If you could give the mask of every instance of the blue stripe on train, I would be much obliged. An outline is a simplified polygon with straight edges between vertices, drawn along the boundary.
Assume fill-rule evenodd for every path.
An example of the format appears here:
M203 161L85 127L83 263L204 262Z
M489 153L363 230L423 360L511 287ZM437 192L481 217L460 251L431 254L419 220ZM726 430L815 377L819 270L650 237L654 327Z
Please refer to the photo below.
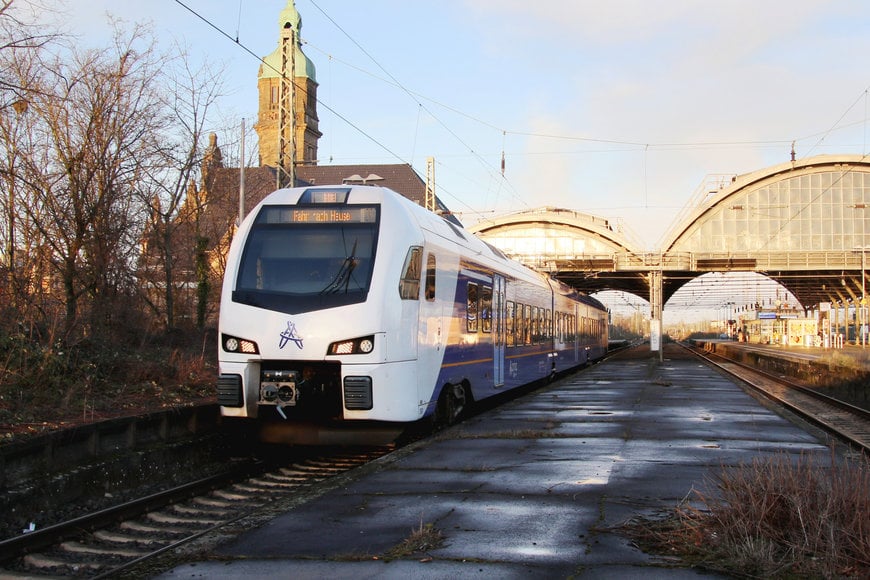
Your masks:
M479 400L548 377L553 367L552 342L528 345L511 346L505 347L505 361L504 384L496 387L494 383L494 347L492 341L492 332L465 332L466 318L467 288L469 281L492 286L492 273L480 271L473 277L460 271L458 276L451 318L460 321L459 325L462 330L458 336L452 336L448 333L442 364L425 416L431 414L444 386L448 384L458 384L464 381L470 385L474 399ZM585 364L587 353L585 346L580 347L579 360L574 361L574 344L570 343L555 353L556 370L560 371ZM547 301L552 305L552 297Z

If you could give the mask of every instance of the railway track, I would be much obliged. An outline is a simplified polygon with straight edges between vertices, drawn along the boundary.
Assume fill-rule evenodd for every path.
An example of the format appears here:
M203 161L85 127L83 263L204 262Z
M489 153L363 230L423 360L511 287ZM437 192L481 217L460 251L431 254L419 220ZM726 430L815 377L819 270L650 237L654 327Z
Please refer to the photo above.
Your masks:
M870 454L870 411L825 395L782 376L769 373L719 355L683 345L696 355L727 373L740 379L754 391L782 406L804 419L812 423L866 454Z
M248 460L240 461L226 472L0 541L0 579L28 577L141 577L147 574L149 563L161 555L244 520L256 520L259 515L287 509L294 496L312 497L318 484L384 456L396 448L392 446L371 448L307 457L283 466L277 466L272 462ZM488 400L474 409L472 415L542 386L540 382ZM412 450L417 440L431 433L410 431L401 445L406 452Z
M284 503L301 493L309 493L318 485L387 454L392 448L345 450L303 457L283 465L268 464L261 461L243 461L225 473L142 498L0 542L0 579L28 577L141 577L151 561L170 551L265 511L270 506Z

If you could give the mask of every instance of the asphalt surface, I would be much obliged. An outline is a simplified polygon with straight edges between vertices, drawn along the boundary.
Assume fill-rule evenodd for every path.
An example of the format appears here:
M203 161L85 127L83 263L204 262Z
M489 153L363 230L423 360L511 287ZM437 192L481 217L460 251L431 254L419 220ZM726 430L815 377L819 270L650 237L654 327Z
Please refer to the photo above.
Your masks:
M617 356L462 423L385 466L282 515L218 548L213 559L178 566L160 578L332 578L336 579L401 578L679 578L711 576L703 571L678 567L673 561L641 552L618 528L635 516L656 516L692 496L692 489L710 490L709 477L726 465L734 465L772 454L831 454L824 442L759 403L731 380L669 344L662 363L645 346ZM430 526L444 537L439 545L396 559L389 558L389 551L416 531Z

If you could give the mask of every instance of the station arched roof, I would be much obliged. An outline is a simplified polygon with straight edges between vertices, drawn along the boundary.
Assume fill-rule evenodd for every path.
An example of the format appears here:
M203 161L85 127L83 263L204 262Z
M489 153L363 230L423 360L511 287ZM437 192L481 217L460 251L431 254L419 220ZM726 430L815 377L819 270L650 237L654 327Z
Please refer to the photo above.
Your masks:
M649 272L662 272L662 300L664 304L685 283L708 272L756 271L777 281L790 290L805 308L827 301L854 301L863 296L862 276L870 242L870 155L821 155L774 166L731 178L696 199L676 220L660 250L644 252L607 219L571 210L545 207L482 221L469 229L514 258L550 274L583 291L623 290L649 300L650 296Z
M870 188L870 160L867 156L851 155L823 155L778 165L733 178L731 182L716 191L708 192L708 197L673 227L662 248L664 252L681 251L704 252L836 251L864 245L865 206L870 200L865 198L865 190Z
M632 244L624 234L607 219L573 210L550 207L536 209L514 213L482 221L468 229L474 233L490 241L497 240L499 248L518 259L530 264L553 255L575 256L579 254L595 254L616 251L634 251Z
M646 275L638 271L616 271L616 256L639 255L637 246L623 230L608 219L573 210L550 207L544 207L484 220L467 229L500 249L512 258L552 275L585 292L592 293L604 290L625 290L646 299L649 295Z
M775 279L792 292L805 307L833 299L855 297L861 290L860 272L862 247L867 250L870 227L870 157L858 155L822 155L777 165L736 177L716 191L707 192L707 196L674 225L662 248L663 253L670 256L691 255L694 268L709 271L708 266L717 266L721 269L752 269Z

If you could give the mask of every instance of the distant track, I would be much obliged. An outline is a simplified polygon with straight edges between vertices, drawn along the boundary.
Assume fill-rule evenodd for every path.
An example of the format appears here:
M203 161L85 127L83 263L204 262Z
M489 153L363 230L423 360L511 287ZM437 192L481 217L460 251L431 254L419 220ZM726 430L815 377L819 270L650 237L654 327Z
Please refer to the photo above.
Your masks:
M687 349L710 364L739 379L754 391L773 401L867 454L870 454L870 411L833 398L796 383L782 376L771 374L719 355L683 345Z

